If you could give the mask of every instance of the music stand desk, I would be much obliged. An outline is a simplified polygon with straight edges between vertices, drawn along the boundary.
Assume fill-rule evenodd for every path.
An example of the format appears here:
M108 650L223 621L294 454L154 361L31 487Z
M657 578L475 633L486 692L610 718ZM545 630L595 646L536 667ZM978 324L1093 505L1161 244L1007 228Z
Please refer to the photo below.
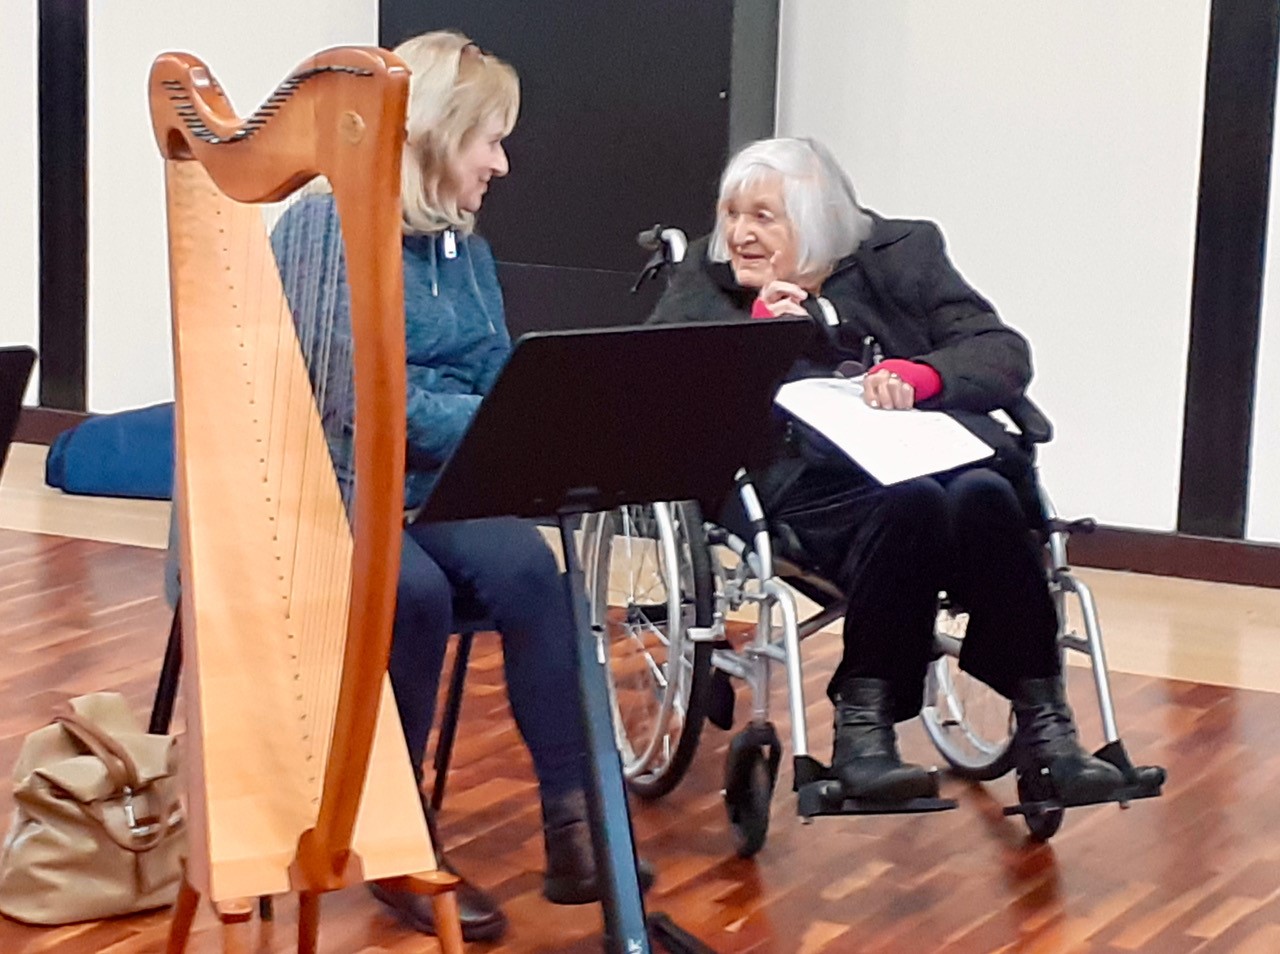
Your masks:
M0 471L2 473L10 445L16 432L23 398L37 354L30 346L0 348Z

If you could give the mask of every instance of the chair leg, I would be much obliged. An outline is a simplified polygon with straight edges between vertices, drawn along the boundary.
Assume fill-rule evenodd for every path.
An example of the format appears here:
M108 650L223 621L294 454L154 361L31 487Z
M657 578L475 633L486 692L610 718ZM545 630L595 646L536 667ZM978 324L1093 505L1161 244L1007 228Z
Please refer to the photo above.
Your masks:
M181 613L180 599L175 607L169 635L152 709L148 731L152 734L167 734L170 728L182 664Z
M460 634L454 664L451 672L449 689L440 729L433 763L434 775L430 804L433 811L438 811L442 805L450 762L457 729L467 668L474 632L467 631Z
M166 954L182 954L186 949L193 922L196 915L200 897L199 893L190 883L184 874L180 883L179 892L174 907L166 944Z
M299 894L298 932L298 954L316 954L317 949L320 906L320 893L302 890Z

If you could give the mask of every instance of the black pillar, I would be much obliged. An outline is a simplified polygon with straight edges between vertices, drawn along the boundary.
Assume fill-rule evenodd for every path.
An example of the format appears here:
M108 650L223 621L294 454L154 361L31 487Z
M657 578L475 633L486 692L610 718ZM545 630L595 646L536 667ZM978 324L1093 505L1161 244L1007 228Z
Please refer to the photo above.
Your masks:
M1203 135L1177 530L1188 534L1241 539L1245 533L1254 399L1256 381L1276 90L1280 8L1275 0L1213 0L1211 8Z
M80 412L86 408L87 340L87 0L40 0L38 7L39 236L39 298L40 406Z
M460 30L516 67L522 82L522 114L507 145L512 166L509 180L493 184L480 215L479 230L494 245L512 331L637 323L653 308L657 288L635 297L627 293L646 256L634 243L636 233L656 223L679 226L695 237L711 228L718 177L732 147L773 132L779 0L540 0L536 4L521 0L381 0L380 43L388 48L417 33L446 27Z

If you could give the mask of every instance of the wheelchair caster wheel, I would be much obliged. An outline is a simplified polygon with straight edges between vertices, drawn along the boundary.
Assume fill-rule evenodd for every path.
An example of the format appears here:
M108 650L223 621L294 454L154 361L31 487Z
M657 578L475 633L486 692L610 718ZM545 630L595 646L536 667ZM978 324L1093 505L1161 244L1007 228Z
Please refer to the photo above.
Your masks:
M1024 817L1031 839L1037 842L1047 842L1059 829L1064 818L1064 809L1052 809L1040 812L1028 812Z
M768 833L770 807L772 798L773 781L763 752L757 749L751 751L744 769L746 773L745 781L736 792L725 791L726 805L734 838L736 854L743 858L753 857L764 845Z
M1033 795L1040 794L1021 777L1017 786L1019 797L1026 809L1022 814L1032 840L1041 843L1046 842L1060 829L1066 811L1055 802L1037 802Z
M779 764L780 745L772 725L749 727L732 740L727 760L724 797L738 857L752 858L763 846L768 833L770 807Z

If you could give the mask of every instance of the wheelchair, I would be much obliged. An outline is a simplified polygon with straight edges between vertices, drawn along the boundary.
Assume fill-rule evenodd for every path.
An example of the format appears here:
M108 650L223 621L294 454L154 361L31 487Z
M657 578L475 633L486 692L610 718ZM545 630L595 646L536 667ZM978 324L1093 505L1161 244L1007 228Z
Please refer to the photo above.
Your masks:
M846 799L827 767L809 754L800 642L845 615L844 595L834 583L778 555L750 476L740 471L736 490L750 524L750 540L707 519L691 501L629 506L585 517L581 532L582 563L591 622L607 661L616 740L628 786L641 798L656 799L672 791L689 771L706 721L728 731L733 725L735 680L745 684L750 694L750 721L730 742L723 795L738 856L751 857L764 847L783 746L770 717L772 669L781 666L786 682L797 811L805 824L817 816L941 811L956 807L953 800L932 797L885 805ZM925 732L955 777L977 781L992 781L1014 769L1012 704L957 666L968 616L940 592L935 629L936 658L928 669L921 719ZM1070 534L1093 530L1093 520L1062 520L1041 490L1046 581L1059 616L1059 649L1089 656L1105 744L1094 754L1119 768L1127 783L1111 800L1120 804L1161 794L1166 772L1158 766L1134 766L1118 732L1097 609L1088 585L1072 573L1066 554ZM1022 816L1033 840L1046 841L1058 831L1069 805L1056 801L1024 801L1003 811ZM1027 453L1051 438L1050 424L1028 399L1007 413ZM656 227L639 238L656 250L643 275L652 275L678 260L686 246L678 230ZM736 650L727 637L728 621L754 614L753 636ZM811 598L820 609L805 620L799 616L795 593ZM1077 608L1081 629L1069 625L1071 604Z

